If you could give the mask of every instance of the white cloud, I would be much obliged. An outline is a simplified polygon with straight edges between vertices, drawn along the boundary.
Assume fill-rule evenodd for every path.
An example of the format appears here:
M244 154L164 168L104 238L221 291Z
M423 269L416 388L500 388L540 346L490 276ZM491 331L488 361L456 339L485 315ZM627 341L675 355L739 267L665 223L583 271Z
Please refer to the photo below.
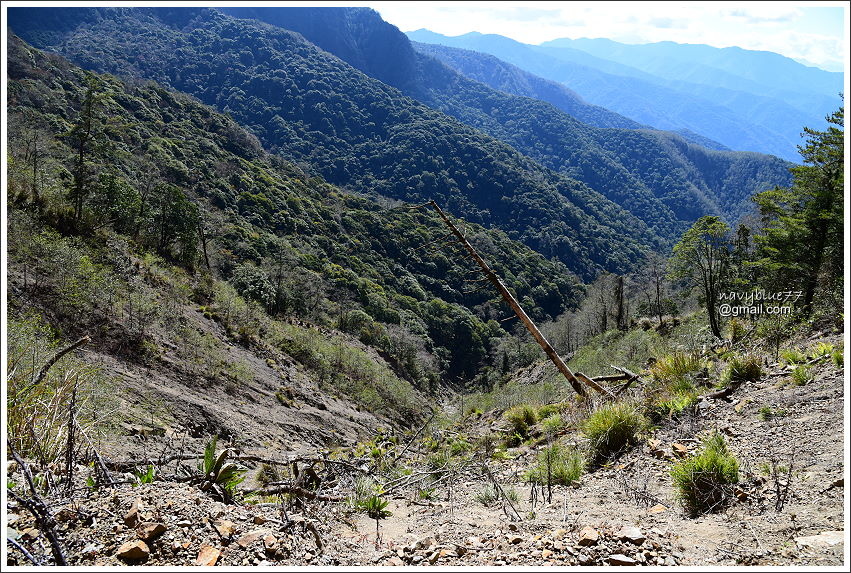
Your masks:
M468 2L369 2L385 19L405 31L424 28L447 35L458 35L473 31L503 35L525 43L536 44L556 38L603 37L627 43L670 41L685 43L703 43L718 47L738 46L747 49L772 51L834 69L842 63L847 50L840 26L831 26L831 30L818 30L820 6L832 6L832 12L822 12L822 22L836 20L837 9L846 3L762 2L504 2L491 3Z

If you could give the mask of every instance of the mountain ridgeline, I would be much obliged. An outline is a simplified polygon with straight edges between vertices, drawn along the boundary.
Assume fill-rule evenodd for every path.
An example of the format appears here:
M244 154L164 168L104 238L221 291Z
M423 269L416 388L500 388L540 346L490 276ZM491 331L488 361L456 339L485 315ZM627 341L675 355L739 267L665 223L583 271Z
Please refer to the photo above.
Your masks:
M359 191L415 202L433 198L468 220L500 228L548 257L558 257L585 281L601 270L621 272L632 267L646 251L666 248L702 213L722 213L733 218L745 212L750 193L788 180L787 164L758 154L726 154L690 145L679 137L646 130L593 129L547 103L503 93L471 80L412 49L405 36L369 10L361 9L239 9L238 15L262 17L275 25L231 18L213 10L129 9L99 10L86 27L66 23L61 33L37 29L41 20L10 10L10 26L25 39L49 38L52 43L41 47L57 50L86 68L149 78L189 93L229 114L256 134L263 145L333 183ZM321 50L284 26L303 34Z
M424 29L408 33L411 40L487 53L536 75L568 86L588 102L604 107L647 125L677 131L685 129L737 150L749 150L773 154L791 161L798 161L797 147L802 125L822 126L826 115L836 107L843 84L842 74L808 68L778 55L731 48L722 50L705 46L680 45L669 42L642 46L628 46L605 40L558 40L537 46L527 45L498 35L471 33L450 38Z
M197 10L191 19L183 10L176 19L170 9L122 10L105 11L106 16L94 25L79 27L54 48L86 68L152 79L193 95L229 114L256 134L265 147L296 162L334 184L412 202L434 199L470 221L498 227L545 255L566 261L585 280L600 270L623 271L635 263L648 248L658 248L661 240L644 223L586 186L545 169L507 145L400 94L397 90L360 72L290 31L228 17L212 10ZM140 58L139 45L147 46Z
M515 85L535 86L556 93L544 102L536 89L526 90L514 97L482 76L469 78L424 56L418 44L415 51L400 48L404 35L368 9L321 9L322 16L308 18L304 9L227 8L226 13L255 19L300 32L311 41L367 73L386 78L407 95L438 109L510 145L548 168L584 182L642 220L666 240L674 239L703 213L722 213L733 220L750 210L749 197L754 191L789 181L788 163L755 154L711 154L699 146L685 146L683 138L669 133L601 130L594 127L643 128L619 115L585 103L569 90L555 90L552 83L508 67L498 61L480 62L481 54L467 54L468 59L479 59L478 69L506 70L490 78L512 75ZM376 43L386 42L386 55L382 60L381 69L360 66L365 57L352 47L362 44L373 50ZM399 68L413 70L401 78L388 72ZM716 147L724 147L696 136Z

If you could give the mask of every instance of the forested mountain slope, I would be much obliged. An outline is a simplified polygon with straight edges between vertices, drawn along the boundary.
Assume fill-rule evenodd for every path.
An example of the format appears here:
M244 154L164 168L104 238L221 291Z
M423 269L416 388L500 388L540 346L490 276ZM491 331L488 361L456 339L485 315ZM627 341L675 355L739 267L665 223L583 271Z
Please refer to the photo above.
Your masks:
M446 230L436 214L426 211L383 207L371 200L346 193L263 151L255 138L226 117L191 98L149 82L90 75L57 56L41 53L10 35L9 71L10 165L9 194L15 213L9 259L14 285L11 309L39 308L68 337L90 333L97 347L141 362L151 358L150 344L175 349L178 366L187 351L203 352L212 339L195 331L177 309L201 305L207 327L217 322L249 349L262 341L291 356L320 382L373 410L396 416L411 406L400 388L435 390L440 380L470 380L487 365L506 333L495 319L506 316L495 292L483 288L469 293L469 266L440 244ZM576 304L580 290L565 264L548 260L498 231L471 225L467 234L534 317L551 317ZM341 329L318 349L311 333L264 317L290 316ZM372 368L363 352L346 349L354 344L372 347L393 370ZM332 343L340 356L360 356L359 368L330 364ZM92 129L80 155L78 133L86 121ZM134 305L143 305L148 318L141 320ZM363 383L377 387L364 395ZM236 303L237 294L251 304Z
M733 150L749 150L772 154L791 161L798 160L795 146L798 141L796 130L800 129L799 111L793 109L789 123L778 123L777 116L753 117L742 113L742 105L727 107L727 101L741 101L741 93L731 100L729 89L711 93L697 85L680 85L625 65L600 58L574 48L537 47L523 44L502 36L471 33L455 37L448 37L424 30L408 33L411 39L420 42L444 45L487 53L536 75L564 84L579 94L587 101L659 129L673 130L686 129L719 142ZM773 100L770 107L780 110L784 103ZM821 121L821 114L814 115Z
M235 8L226 11L242 17L255 18L302 33L313 42L367 72L392 83L411 96L505 142L545 166L582 181L642 219L664 238L673 239L702 214L722 213L733 221L750 207L747 197L755 191L788 181L787 165L777 159L753 154L713 154L697 147L686 155L675 150L684 146L677 135L649 132L636 133L596 129L536 99L514 96L489 88L402 46L405 36L369 9ZM579 102L573 96L572 106L606 124L623 125L624 117ZM545 84L544 80L510 70L517 82ZM373 64L369 55L383 42L385 56ZM417 70L402 77L389 71L402 69ZM563 91L554 103L558 107L570 93ZM476 62L479 70L501 62ZM537 99L538 93L534 90L521 94Z
M257 23L231 18L210 10L168 9L102 9L91 13L96 22L75 27L50 46L84 67L155 80L198 97L201 101L225 111L256 134L267 149L290 158L335 184L414 202L433 198L469 220L502 229L548 257L558 257L585 280L601 269L616 271L631 267L647 249L660 247L660 237L646 224L583 184L549 171L505 144L406 97L393 88L367 76L306 41L297 34ZM26 38L43 38L43 20L24 9L9 10L11 28Z

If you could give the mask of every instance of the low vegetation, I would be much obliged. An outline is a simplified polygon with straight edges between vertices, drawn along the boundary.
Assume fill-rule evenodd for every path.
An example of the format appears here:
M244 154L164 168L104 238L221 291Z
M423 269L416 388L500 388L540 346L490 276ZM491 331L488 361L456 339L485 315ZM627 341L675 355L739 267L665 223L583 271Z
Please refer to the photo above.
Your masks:
M675 465L671 470L671 476L681 502L688 514L693 516L719 510L732 498L732 485L739 481L739 462L728 450L724 437L717 432L712 434L704 441L703 448L699 453Z

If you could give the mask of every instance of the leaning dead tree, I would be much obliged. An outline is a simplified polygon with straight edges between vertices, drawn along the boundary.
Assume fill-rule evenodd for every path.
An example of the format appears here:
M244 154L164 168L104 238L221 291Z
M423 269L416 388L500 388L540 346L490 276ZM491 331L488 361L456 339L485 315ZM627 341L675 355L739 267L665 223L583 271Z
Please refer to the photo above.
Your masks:
M613 394L594 380L579 373L574 374L536 326L498 276L487 264L465 237L461 231L456 227L436 202L433 200L416 208L429 206L434 208L457 240L469 254L478 265L485 276L496 288L503 298L544 351L549 358L578 394L584 396L586 393L583 384L590 387L609 398L614 398Z

